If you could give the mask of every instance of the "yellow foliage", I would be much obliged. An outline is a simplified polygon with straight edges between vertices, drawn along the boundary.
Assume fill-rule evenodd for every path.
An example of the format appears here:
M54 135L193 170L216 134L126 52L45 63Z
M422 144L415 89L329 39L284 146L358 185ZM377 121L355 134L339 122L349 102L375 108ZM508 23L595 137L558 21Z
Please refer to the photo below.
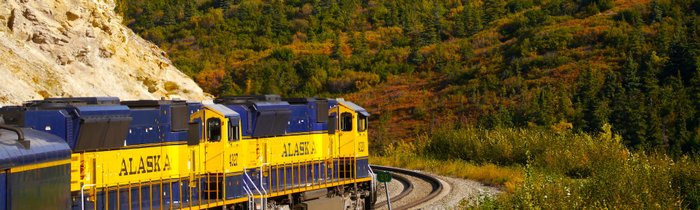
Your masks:
M573 124L569 122L567 122L564 118L557 123L552 125L551 128L554 132L560 134L572 129L573 128Z
M212 69L210 70L205 70L201 72L196 76L196 80L200 85L205 92L210 92L208 93L216 92L221 86L226 73L223 69Z
M412 169L417 170L422 170L440 175L466 179L474 180L485 184L502 188L509 192L513 192L518 186L522 185L523 177L523 173L522 169L516 168L502 167L491 164L481 165L475 165L464 161L456 160L446 160L444 161L424 158L419 156L408 155L406 153L383 156L374 156L370 158L371 164L392 166ZM400 151L405 149L392 148L393 151Z
M302 42L295 42L287 46L288 47L293 51L295 55L315 55L319 54L330 55L332 51L333 43L331 42L318 43Z

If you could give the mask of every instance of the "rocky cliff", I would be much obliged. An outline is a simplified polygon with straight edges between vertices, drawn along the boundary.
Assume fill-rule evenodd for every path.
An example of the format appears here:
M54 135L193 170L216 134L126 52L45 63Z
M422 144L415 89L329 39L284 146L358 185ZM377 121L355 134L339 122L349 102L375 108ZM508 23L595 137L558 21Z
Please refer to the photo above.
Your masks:
M19 104L27 100L41 99L47 97L115 96L124 99L157 99L163 97L176 97L192 100L202 100L207 97L194 81L175 68L167 58L165 53L153 44L141 38L122 24L121 17L114 13L114 0L0 0L0 104Z

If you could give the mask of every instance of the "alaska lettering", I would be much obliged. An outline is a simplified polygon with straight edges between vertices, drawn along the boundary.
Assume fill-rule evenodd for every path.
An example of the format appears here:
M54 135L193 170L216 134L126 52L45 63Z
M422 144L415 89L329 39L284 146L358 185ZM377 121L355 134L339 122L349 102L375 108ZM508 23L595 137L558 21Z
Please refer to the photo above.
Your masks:
M293 157L297 156L315 154L315 147L313 143L314 142L299 142L292 145L292 143L283 144L283 148L282 157Z
M136 160L133 158L122 158L121 169L119 175L120 176L149 173L155 172L166 171L171 170L169 158L166 154L164 159L161 164L161 155L154 155L150 156L140 157Z

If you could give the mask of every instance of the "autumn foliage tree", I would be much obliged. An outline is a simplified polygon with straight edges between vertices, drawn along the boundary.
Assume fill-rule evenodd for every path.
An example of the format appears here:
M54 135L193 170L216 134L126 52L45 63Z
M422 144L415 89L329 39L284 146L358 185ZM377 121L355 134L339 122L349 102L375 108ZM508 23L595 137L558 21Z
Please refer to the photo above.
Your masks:
M286 96L334 96L371 90L394 78L416 78L424 82L423 91L435 93L430 100L437 105L405 115L428 123L424 114L462 120L457 125L489 128L504 127L566 127L570 123L575 131L595 133L608 123L614 132L621 134L628 147L640 150L666 151L675 157L700 152L700 3L694 0L613 1L609 0L561 0L543 1L521 0L380 0L372 1L338 0L319 1L303 0L273 0L251 1L217 0L192 1L180 0L119 0L116 5L126 24L139 34L163 48L176 67L193 78L206 91L216 96L242 94L280 94Z

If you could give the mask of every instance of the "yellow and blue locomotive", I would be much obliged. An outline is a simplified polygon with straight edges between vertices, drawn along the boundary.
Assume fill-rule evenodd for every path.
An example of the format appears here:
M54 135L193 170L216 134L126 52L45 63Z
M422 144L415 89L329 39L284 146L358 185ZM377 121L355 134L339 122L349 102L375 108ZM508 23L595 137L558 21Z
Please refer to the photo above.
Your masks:
M8 151L6 157L0 156L0 166L5 166L0 173L0 208L13 209L35 208L48 209L201 209L217 208L240 209L356 209L370 209L375 197L372 172L368 164L367 111L353 103L337 99L302 98L284 99L275 95L222 97L209 104L172 100L121 101L116 98L55 98L29 102L24 105L0 108L1 121L0 141L6 143L0 147Z

